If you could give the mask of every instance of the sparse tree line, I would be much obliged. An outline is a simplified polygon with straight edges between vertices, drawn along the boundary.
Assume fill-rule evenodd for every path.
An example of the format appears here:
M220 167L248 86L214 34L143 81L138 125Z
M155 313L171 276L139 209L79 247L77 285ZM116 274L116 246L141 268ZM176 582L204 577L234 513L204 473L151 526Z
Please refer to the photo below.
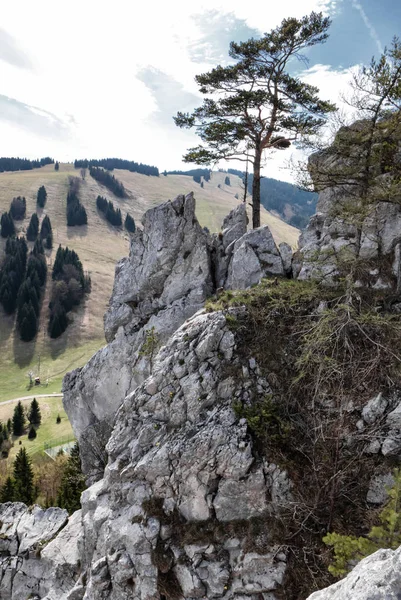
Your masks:
M80 508L80 496L85 487L85 482L81 467L78 444L74 444L69 457L61 451L53 462L41 466L33 467L25 447L21 447L13 463L12 474L6 472L0 490L0 502L23 502L29 506L36 501L45 506L58 506L67 509L70 514ZM27 411L20 402L16 405L12 419L8 419L7 424L0 423L0 445L3 458L7 458L16 438L28 433L28 440L33 441L37 436L37 430L40 426L42 418L39 404L34 397Z
M95 159L90 160L86 159L76 160L74 162L74 166L76 169L81 168L102 167L109 171L116 169L122 169L150 176L159 176L159 170L157 167L122 159L114 158L106 158L97 160Z
M122 227L122 217L120 208L115 208L112 202L107 200L105 197L98 195L96 202L96 205L98 209L110 223L112 225L116 227ZM125 228L131 233L135 232L136 227L134 219L127 213L124 224Z
M50 310L49 327L49 335L53 338L59 337L66 329L69 323L67 313L75 306L79 305L85 294L91 292L91 280L89 276L84 274L83 267L76 252L67 248L58 247L52 273L52 278L53 282L49 306Z
M127 193L122 183L107 171L102 168L94 167L90 167L89 172L92 178L102 185L107 188L118 197L123 198L127 197Z
M25 158L14 158L0 157L0 172L10 171L31 170L35 168L39 168L48 164L54 164L54 159L49 157L45 157L40 159L34 160L29 160Z
M201 177L205 181L210 181L211 173L210 169L202 168L198 168L196 169L192 169L185 171L180 170L166 171L163 172L163 175L167 176L170 175L181 175L192 176L194 181L201 184Z

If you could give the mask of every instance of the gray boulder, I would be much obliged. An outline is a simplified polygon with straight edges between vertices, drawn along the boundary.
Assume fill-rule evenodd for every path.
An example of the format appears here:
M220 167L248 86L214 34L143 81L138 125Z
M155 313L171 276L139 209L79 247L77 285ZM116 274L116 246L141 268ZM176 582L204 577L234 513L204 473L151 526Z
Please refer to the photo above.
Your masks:
M342 580L323 590L314 593L308 597L308 600L399 600L400 596L401 582L401 548L395 550L383 549L362 560L351 572L347 577Z

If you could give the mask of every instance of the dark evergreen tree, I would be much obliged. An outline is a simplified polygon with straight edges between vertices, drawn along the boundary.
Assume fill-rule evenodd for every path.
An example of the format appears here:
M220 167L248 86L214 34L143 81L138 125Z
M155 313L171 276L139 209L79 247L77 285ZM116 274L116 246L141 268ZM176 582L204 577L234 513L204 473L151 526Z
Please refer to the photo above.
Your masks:
M200 184L201 182L201 176L197 174L195 174L193 175L193 179L196 183Z
M41 423L41 413L40 409L39 404L36 399L37 398L34 398L31 403L29 412L28 417L29 422L34 425L39 426Z
M57 160L55 163L54 169L57 171L59 171L59 163Z
M229 176L226 176L225 179L225 185L229 186L231 185Z
M12 430L12 421L10 417L7 421L7 429L10 434Z
M23 407L20 400L15 407L12 422L13 436L19 436L23 434L25 425L25 415Z
M12 239L8 238L6 243L5 252L6 253L4 262L0 272L0 301L3 305L4 309L7 314L12 314L16 307L18 294L24 275L26 269L27 253L27 247L25 238Z
M2 487L0 493L0 503L13 502L15 501L15 487L14 480L9 476Z
M36 497L36 493L33 482L34 476L31 462L23 446L19 451L14 463L15 499L17 501L23 502L29 506L32 504Z
M69 458L65 467L58 494L57 504L62 508L66 508L70 514L81 508L80 500L81 494L86 488L84 475L82 473L78 442L76 443L72 450Z
M60 336L66 329L68 325L68 320L65 308L61 304L57 304L52 306L50 315L49 324L49 334L51 338L56 338Z
M5 238L11 237L15 235L15 228L14 223L12 217L10 213L3 213L1 217L0 223L1 231L1 235L4 239Z
M30 220L27 231L26 236L29 241L35 241L38 235L39 231L39 221L38 217L36 213L33 213Z
M47 192L45 186L42 185L38 190L37 195L37 202L38 206L42 208L45 206L47 198Z
M21 220L25 218L26 212L26 201L25 197L18 196L13 199L10 206L10 213L11 217L15 220Z
M108 202L106 198L99 195L97 197L96 204L99 211L105 214L107 210L108 206Z
M31 303L25 305L24 303L20 319L20 325L19 327L21 340L28 342L32 340L35 336L37 332L38 328L38 318L33 307Z
M134 233L136 229L136 227L134 219L127 213L125 221L125 227L129 232Z
M66 209L67 217L67 225L72 226L87 225L87 215L86 211L84 207L80 202L78 195L81 183L81 179L74 177L70 177L69 184L69 191L67 197L67 205Z
M35 439L37 436L36 430L34 426L32 424L29 429L28 435L28 439L31 440Z
M202 105L194 110L192 114L179 112L174 119L177 126L187 128L195 127L204 145L189 149L183 161L207 165L222 159L231 160L237 159L248 160L253 167L252 211L254 228L260 227L260 187L262 158L265 152L288 148L293 142L307 142L325 122L326 114L336 109L334 105L319 99L319 89L306 83L289 73L289 63L295 57L300 56L301 52L326 40L330 19L313 12L301 19L287 18L275 29L258 39L254 38L241 43L231 42L229 54L235 63L224 67L218 66L209 72L196 77L201 93L208 95Z
M49 233L46 238L45 245L47 249L52 249L53 245L53 237L52 233Z

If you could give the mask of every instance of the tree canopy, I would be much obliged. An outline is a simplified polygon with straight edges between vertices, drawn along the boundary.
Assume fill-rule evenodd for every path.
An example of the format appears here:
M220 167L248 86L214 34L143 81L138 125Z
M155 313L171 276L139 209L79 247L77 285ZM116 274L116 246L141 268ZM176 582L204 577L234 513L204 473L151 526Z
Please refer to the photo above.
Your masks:
M320 13L313 13L300 19L290 18L283 20L279 26L259 39L251 39L245 42L230 44L230 56L236 63L225 67L219 66L195 78L201 93L207 95L202 105L194 110L192 114L179 112L174 119L176 125L182 128L194 128L204 144L189 149L182 159L186 162L194 162L201 165L209 165L221 159L249 161L253 167L252 207L253 211L253 227L260 227L260 187L262 158L265 152L287 148L292 144L305 144L325 122L325 116L336 109L331 102L319 100L319 89L304 82L288 72L290 60L301 55L303 50L326 41L331 20Z

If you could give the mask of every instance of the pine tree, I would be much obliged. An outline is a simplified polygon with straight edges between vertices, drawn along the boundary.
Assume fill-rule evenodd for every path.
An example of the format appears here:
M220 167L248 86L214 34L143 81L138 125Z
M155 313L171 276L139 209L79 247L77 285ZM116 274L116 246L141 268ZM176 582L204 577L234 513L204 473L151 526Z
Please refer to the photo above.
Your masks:
M18 196L12 200L10 207L10 213L11 217L15 220L21 220L25 218L26 210L26 201L25 197Z
M133 218L127 213L125 221L125 227L129 232L134 233L136 228L135 222Z
M230 181L230 177L228 176L226 176L225 179L225 185L229 186L231 185Z
M37 203L39 207L43 208L45 205L47 198L47 192L44 186L43 185L38 189L37 196Z
M14 502L15 500L15 485L13 479L9 476L6 480L0 492L0 501L1 503L10 502Z
M14 462L15 497L16 501L24 502L28 506L32 504L36 496L35 490L33 482L34 476L31 462L24 447L22 447L19 452Z
M37 398L34 398L31 403L29 412L28 417L29 422L34 425L39 426L41 423L41 414L39 405L36 399Z
M55 171L59 171L59 162L57 161L56 160L55 165L54 167Z
M59 490L57 504L62 508L66 508L70 514L81 508L80 500L81 494L84 490L86 488L84 475L82 474L78 443L76 443L72 449L71 454L66 465Z
M25 416L23 407L21 401L19 401L14 410L12 422L12 428L14 436L19 436L23 434L25 425Z
M11 237L15 235L15 228L14 223L12 217L10 213L3 213L1 217L0 223L1 229L1 235L4 239L5 238Z
M254 229L260 226L260 190L262 158L265 152L288 148L293 142L308 141L325 122L325 115L335 109L334 105L319 99L319 90L289 73L290 60L300 56L303 51L326 40L330 19L313 12L301 19L287 18L275 29L258 39L252 39L239 43L231 42L229 54L235 63L224 67L218 66L210 71L195 78L201 93L207 95L202 105L194 110L192 114L179 112L174 119L176 125L182 128L195 128L204 144L190 149L183 158L185 162L194 162L200 165L208 165L221 159L249 161L253 167L252 212Z
M27 230L26 236L29 241L35 241L38 235L39 231L39 221L38 217L36 213L33 213Z
M32 424L29 429L28 438L30 440L32 440L36 438L37 436L36 430L34 426Z

